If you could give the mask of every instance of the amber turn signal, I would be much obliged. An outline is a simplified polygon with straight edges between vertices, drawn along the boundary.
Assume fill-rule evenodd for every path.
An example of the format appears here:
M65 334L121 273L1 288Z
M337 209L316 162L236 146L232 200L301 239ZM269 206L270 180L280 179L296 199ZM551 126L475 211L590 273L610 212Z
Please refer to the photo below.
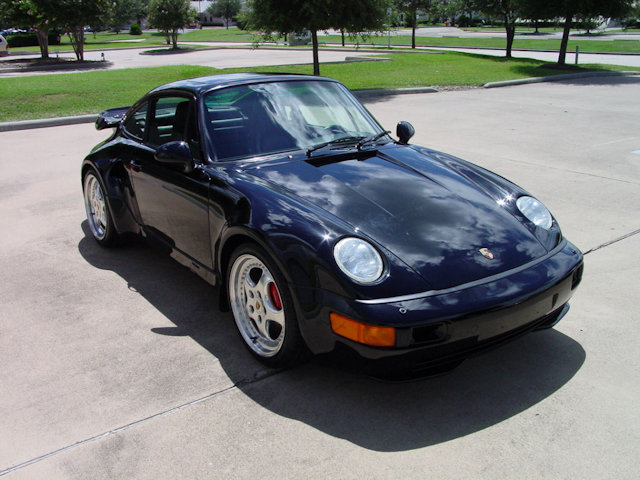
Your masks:
M369 325L365 324L335 313L330 313L330 319L333 332L339 335L359 343L373 346L390 347L395 346L396 336L395 328L391 327L384 327Z

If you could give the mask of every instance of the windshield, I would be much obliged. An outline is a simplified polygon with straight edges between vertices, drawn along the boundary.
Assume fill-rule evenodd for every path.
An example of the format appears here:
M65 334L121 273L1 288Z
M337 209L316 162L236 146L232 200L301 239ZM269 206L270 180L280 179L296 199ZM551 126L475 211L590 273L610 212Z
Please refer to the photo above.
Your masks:
M204 99L206 111L206 124L217 160L233 159L301 149L308 149L329 142L349 138L355 141L380 133L381 129L351 94L339 84L325 81L282 81L225 88L210 92Z

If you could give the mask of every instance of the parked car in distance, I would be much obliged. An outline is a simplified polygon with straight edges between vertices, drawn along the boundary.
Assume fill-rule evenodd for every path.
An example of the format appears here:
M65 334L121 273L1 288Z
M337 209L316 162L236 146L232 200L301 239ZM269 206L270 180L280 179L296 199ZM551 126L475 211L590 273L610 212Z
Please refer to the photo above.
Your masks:
M5 56L9 54L9 46L7 40L3 37L5 36L0 35L0 56Z
M251 353L268 366L283 367L299 361L306 353L326 354L388 378L412 378L450 369L470 355L532 331L552 327L567 313L569 300L582 279L583 254L562 235L559 225L544 205L524 189L493 173L456 157L408 143L415 130L406 122L398 122L395 141L341 83L328 78L292 75L229 74L178 81L154 89L132 106L107 110L100 114L95 127L115 129L111 137L95 147L82 163L81 174L88 224L97 243L111 247L127 233L139 234L162 245L174 258L221 289L221 309L230 308L243 341Z

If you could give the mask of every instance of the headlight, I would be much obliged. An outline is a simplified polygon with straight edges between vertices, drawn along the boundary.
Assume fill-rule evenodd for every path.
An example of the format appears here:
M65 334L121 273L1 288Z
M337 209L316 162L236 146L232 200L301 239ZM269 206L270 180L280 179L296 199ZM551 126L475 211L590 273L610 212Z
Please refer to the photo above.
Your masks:
M534 198L529 196L521 196L516 202L517 207L523 215L536 225L547 230L551 228L553 220L551 215L547 208L540 202Z
M362 284L367 284L372 283L379 279L383 271L383 262L381 256L373 246L367 242L361 239L352 237L341 239L334 247L334 257L338 266L345 274L355 281Z

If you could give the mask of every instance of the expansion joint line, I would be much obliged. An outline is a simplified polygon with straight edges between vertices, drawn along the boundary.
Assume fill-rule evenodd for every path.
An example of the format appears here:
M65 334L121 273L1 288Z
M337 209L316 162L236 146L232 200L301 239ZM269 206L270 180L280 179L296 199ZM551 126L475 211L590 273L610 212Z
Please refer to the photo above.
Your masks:
M590 249L588 251L584 252L584 256L590 253L605 247L609 246L618 242L625 239L638 234L640 233L640 229L633 231L624 235L607 242L600 244L600 245Z
M170 415L184 409L206 401L218 396L239 388L259 382L267 378L285 371L286 370L271 370L260 372L252 378L240 380L231 386L197 399L133 422L127 424L94 436L74 443L42 455L15 465L0 471L0 477L11 473L41 461L76 448L97 440L99 440L148 422L164 416Z

